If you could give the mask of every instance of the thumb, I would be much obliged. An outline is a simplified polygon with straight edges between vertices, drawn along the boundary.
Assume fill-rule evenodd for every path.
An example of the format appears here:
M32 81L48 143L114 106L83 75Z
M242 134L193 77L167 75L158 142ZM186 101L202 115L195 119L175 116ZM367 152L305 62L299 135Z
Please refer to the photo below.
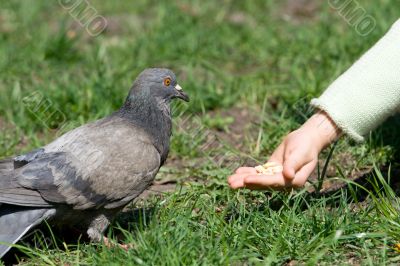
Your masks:
M283 166L283 173L284 177L291 180L294 179L297 171L300 170L305 163L304 161L304 157L300 154L294 152L290 154L289 153L286 157L286 153L285 156Z

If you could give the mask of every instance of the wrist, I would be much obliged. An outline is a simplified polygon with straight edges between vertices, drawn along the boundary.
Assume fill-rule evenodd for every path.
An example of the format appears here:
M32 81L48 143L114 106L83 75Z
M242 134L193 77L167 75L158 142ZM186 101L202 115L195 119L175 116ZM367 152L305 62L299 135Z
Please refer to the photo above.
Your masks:
M319 111L312 116L303 126L309 129L314 135L317 145L319 151L321 151L331 143L337 140L341 135L341 130L329 116L328 114L322 111Z

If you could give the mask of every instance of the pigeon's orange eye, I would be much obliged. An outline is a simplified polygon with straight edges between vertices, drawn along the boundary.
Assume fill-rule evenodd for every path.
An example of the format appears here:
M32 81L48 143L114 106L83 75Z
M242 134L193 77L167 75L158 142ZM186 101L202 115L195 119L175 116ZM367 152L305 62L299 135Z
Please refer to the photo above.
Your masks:
M166 86L170 86L171 82L171 78L165 78L164 81L164 85Z

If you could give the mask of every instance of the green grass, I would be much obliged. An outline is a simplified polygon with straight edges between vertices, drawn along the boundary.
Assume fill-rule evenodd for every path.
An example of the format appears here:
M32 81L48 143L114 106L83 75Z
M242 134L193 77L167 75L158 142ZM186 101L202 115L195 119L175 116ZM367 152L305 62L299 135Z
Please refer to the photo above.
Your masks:
M387 171L375 171L371 178L372 190L362 202L354 191L364 191L356 186L320 198L305 191L294 193L267 193L229 190L225 180L235 167L245 162L263 162L284 136L304 122L309 113L307 104L312 97L316 97L382 35L397 18L396 1L357 1L377 22L377 28L366 37L359 36L326 1L318 2L316 10L303 16L293 12L287 1L213 1L209 0L177 1L89 1L108 22L108 30L96 37L91 37L56 1L34 0L0 2L0 157L12 156L46 144L60 134L60 128L67 123L69 128L103 117L119 107L123 101L133 80L146 67L169 67L177 73L180 85L191 95L191 103L174 105L175 125L169 162L158 175L157 180L177 180L180 189L153 197L132 207L147 210L140 215L119 217L109 232L110 236L119 236L121 242L132 243L135 247L128 252L76 241L65 248L62 243L38 250L27 251L32 257L23 257L21 264L163 264L168 265L185 264L257 264L281 265L293 261L308 264L396 264L400 259L392 247L399 239L397 211L398 199L386 182ZM398 138L399 118L394 118L369 136L365 143L357 145L346 139L339 142L334 154L328 176L348 180L368 168L399 165L400 144ZM51 102L50 109L35 114L26 99L27 95L38 95ZM47 120L53 112L59 115Z

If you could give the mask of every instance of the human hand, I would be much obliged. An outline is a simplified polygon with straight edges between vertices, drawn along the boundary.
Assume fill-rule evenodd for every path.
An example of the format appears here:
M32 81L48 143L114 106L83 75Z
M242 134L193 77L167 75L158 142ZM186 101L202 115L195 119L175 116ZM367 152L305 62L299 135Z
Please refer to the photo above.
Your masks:
M319 112L311 117L303 126L287 135L271 156L268 162L273 162L283 165L283 169L282 173L277 173L273 175L268 175L258 174L255 168L251 167L241 167L236 170L235 174L228 178L228 182L231 188L235 189L242 188L246 188L259 190L266 189L277 189L277 190L294 187L302 187L317 165L319 153L330 143L340 136L340 131L327 114L323 112Z

